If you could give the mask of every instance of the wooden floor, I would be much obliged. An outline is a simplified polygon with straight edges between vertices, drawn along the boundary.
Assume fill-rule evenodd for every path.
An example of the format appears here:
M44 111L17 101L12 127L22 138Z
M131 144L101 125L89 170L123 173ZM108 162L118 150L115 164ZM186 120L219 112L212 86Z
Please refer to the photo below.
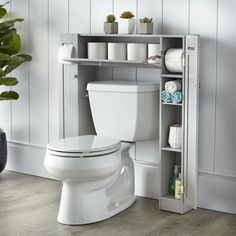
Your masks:
M166 212L162 212L157 209L158 201L142 198L137 198L137 202L131 207L125 211L105 221L99 223L82 226L68 226L59 224L56 220L59 202L61 184L59 182L51 180L20 174L5 171L0 174L0 236L32 236L36 235L43 236L68 236L72 235L89 236L141 236L145 235L152 236L190 236L194 235L219 236L236 236L236 215L227 214L201 209L190 212L182 216Z

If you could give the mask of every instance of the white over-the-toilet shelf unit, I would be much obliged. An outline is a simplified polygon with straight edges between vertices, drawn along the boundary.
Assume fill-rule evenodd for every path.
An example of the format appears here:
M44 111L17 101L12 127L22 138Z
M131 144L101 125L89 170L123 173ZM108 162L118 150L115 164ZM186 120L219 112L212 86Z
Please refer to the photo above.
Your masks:
M182 80L182 87L183 99L181 104L173 104L165 103L160 100L160 118L159 122L160 128L159 140L160 154L160 173L158 181L159 185L159 209L182 214L197 207L197 176L198 142L198 101L199 79L198 67L199 53L199 36L195 35L108 35L100 34L96 35L86 34L62 34L62 44L73 44L74 48L74 53L72 58L64 59L75 66L63 65L62 76L61 101L63 105L61 111L60 117L61 125L61 137L76 135L90 134L95 132L90 111L88 99L86 96L86 86L88 82L97 79L97 67L118 67L141 68L147 68L156 69L161 71L160 86L160 92L164 89L165 82L178 79ZM160 44L161 52L161 64L151 64L141 61L122 61L100 60L93 60L87 59L87 42L112 42L135 43L152 43ZM183 48L183 72L176 74L171 73L166 69L164 57L166 52L170 48ZM182 199L176 199L168 194L168 187L170 179L173 173L173 169L176 164L181 166L182 194ZM171 148L168 143L169 127L175 123L182 124L183 132L182 149L177 149ZM79 78L79 83L74 86L70 84L70 89L66 86L66 79ZM71 102L72 99L78 99L78 107L72 107L65 105ZM64 100L64 96L67 92L69 99ZM157 79L160 73L157 71ZM74 124L71 129L72 122Z

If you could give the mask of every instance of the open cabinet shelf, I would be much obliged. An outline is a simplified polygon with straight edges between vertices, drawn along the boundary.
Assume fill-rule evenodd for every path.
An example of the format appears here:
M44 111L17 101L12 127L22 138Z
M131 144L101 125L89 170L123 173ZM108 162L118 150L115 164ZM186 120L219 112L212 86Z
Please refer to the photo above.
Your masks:
M182 103L172 103L162 102L163 105L178 106L182 106Z
M157 69L161 68L161 65L159 64L153 64L142 61L137 61L119 60L112 60L102 59L104 60L95 59L79 58L65 58L64 61L72 63L75 63L82 66L103 66L122 67L126 67L133 68L131 67L138 68L146 68Z
M168 147L163 147L160 149L164 151L175 152L180 152L181 154L182 150L183 149L179 149Z
M162 74L162 77L169 78L181 78L179 79L183 78L183 75L181 74Z

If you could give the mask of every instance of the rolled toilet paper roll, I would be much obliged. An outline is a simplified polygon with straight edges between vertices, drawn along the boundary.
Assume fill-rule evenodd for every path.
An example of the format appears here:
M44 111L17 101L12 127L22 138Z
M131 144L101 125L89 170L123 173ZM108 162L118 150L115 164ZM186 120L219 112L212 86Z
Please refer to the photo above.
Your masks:
M183 69L183 49L173 48L171 48L167 50L165 57L165 65L168 71L174 73L182 73Z
M58 51L58 62L62 64L71 64L70 62L64 61L64 59L68 59L73 57L73 51L74 47L73 44L64 44L61 46L60 47Z
M145 61L147 58L147 44L141 43L128 43L127 46L127 58L128 60Z
M159 55L159 56L161 55L160 48L160 44L148 44L148 57ZM160 62L160 58L159 58L152 60L153 59L148 60L148 63L155 64L161 63Z
M127 48L126 43L108 43L108 59L111 60L126 60L127 56Z
M88 59L107 59L107 43L99 42L88 42Z

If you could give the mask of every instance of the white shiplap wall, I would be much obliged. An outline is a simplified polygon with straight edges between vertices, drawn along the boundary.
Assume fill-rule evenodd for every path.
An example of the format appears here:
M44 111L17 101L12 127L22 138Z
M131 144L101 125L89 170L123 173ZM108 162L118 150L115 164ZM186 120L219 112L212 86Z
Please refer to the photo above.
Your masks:
M75 33L101 33L103 29L103 20L108 13L115 13L118 18L122 10L132 10L138 18L146 16L155 18L155 33L178 34L201 34L200 83L201 81L200 96L199 173L199 206L208 208L236 213L236 160L235 156L236 150L236 128L235 124L236 116L236 95L235 91L236 83L236 69L235 65L236 47L235 41L236 35L236 30L232 23L236 21L235 9L236 5L234 0L100 0L11 0L9 7L12 16L25 17L25 22L17 27L23 36L23 50L33 56L33 61L23 66L15 72L20 81L16 88L21 97L17 102L0 102L0 125L6 130L8 139L12 141L9 146L9 158L8 169L11 169L38 175L47 176L43 168L43 157L46 143L59 137L58 105L58 81L61 71L56 59L60 33L64 32ZM158 154L155 148L156 141L146 143L139 143L136 148L136 158L141 164L136 168L141 168L143 161L148 162L151 175L158 169ZM106 70L106 76L118 79L159 80L151 70L122 69L115 68L111 70ZM139 182L142 178L142 174L136 178ZM157 196L154 190L152 196ZM157 183L152 183L151 188Z

